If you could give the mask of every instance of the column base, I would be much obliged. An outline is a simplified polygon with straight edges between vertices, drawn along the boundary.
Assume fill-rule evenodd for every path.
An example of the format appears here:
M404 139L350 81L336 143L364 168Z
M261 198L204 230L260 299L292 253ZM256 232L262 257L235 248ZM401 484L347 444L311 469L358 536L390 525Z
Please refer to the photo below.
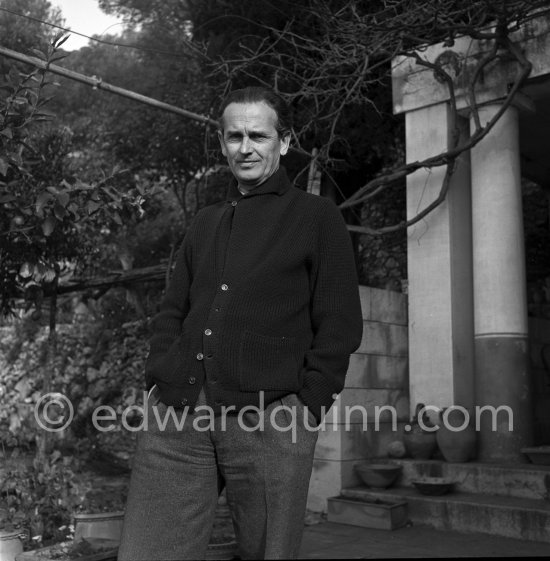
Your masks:
M529 446L533 443L533 414L531 384L529 369L528 340L524 335L506 335L496 334L488 336L477 336L475 340L475 351L476 379L475 388L476 418L478 434L477 456L480 461L493 462L527 462L526 457L521 452L521 448Z

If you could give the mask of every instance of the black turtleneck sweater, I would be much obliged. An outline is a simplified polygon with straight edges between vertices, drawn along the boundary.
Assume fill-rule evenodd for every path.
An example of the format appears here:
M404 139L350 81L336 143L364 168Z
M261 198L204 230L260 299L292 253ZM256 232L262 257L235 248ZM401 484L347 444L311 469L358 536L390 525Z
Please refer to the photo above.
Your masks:
M168 405L193 408L203 385L210 406L217 412L234 405L236 411L247 405L259 405L262 390L265 405L289 393L297 393L319 421L343 388L350 355L361 343L362 319L355 264L349 235L340 212L330 200L303 192L290 184L283 167L247 195L240 194L234 181L229 189L226 200L203 209L197 214L178 253L171 281L152 326L153 332L146 368L147 387L157 384L162 402Z

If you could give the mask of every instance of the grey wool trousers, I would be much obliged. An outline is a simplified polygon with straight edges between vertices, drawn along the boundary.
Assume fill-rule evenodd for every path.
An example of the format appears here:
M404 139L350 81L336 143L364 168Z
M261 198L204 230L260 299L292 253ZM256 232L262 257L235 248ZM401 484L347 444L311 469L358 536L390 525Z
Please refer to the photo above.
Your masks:
M145 429L140 432L134 460L118 561L163 561L205 558L217 506L220 481L224 482L238 545L237 555L242 559L297 559L301 542L310 476L318 433L313 416L295 394L290 394L266 407L263 413L252 410L213 417L208 411L201 392L202 404L184 417L185 410L167 407L152 396L147 403Z

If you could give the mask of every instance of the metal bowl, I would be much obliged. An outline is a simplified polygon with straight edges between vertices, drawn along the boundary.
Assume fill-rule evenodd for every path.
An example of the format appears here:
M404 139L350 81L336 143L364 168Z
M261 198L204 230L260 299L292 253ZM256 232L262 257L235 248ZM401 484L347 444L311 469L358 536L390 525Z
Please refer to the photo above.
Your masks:
M447 479L435 477L426 477L412 481L413 484L421 494L434 496L446 494L452 490L455 482Z
M389 463L381 463L377 464L365 462L355 465L354 468L365 485L372 488L386 488L391 486L396 480L402 469L401 465Z

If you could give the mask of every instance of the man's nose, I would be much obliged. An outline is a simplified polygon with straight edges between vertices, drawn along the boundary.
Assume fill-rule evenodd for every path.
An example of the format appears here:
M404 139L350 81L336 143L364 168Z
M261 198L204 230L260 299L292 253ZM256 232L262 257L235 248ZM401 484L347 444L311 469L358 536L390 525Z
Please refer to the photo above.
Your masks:
M239 149L240 153L249 153L251 150L251 146L250 141L248 137L243 137Z

